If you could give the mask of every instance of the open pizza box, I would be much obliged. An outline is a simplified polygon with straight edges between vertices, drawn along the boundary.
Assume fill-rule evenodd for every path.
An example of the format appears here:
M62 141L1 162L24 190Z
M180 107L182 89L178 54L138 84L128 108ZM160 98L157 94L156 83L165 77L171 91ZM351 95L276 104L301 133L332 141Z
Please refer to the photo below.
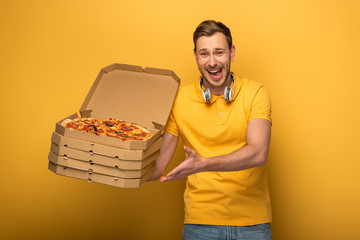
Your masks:
M159 154L162 141L162 132L172 107L180 81L178 77L170 70L165 70L120 64L113 64L101 70L89 92L78 114L73 114L56 123L56 129L52 136L52 142L49 157L49 169L57 174L122 188L133 188L138 187L151 175L155 168L155 160ZM124 141L120 139L73 130L64 127L60 123L65 119L73 119L78 117L113 118L128 121L142 125L149 129L154 135L146 141Z
M56 123L56 132L63 136L90 141L95 144L97 143L123 149L140 150L144 150L150 147L161 135L168 118L170 112L179 86L180 80L174 72L170 70L151 68L143 68L139 66L120 64L113 64L102 69L96 79L80 109L80 116L73 114L63 119ZM120 139L65 128L61 123L64 119L73 119L78 117L107 118L113 118L121 120L128 121L145 126L150 132L154 134L151 138L143 141L123 141Z

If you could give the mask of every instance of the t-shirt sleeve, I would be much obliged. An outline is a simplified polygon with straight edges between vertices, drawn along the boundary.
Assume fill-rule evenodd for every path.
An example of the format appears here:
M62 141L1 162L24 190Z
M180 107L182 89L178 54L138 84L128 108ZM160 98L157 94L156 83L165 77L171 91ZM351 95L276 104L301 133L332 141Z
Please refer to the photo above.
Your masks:
M180 134L179 133L178 127L174 117L174 115L172 111L171 112L168 119L165 129L165 132L169 133L177 137L179 137Z
M265 119L271 122L272 124L271 109L271 103L269 94L263 86L261 86L256 93L253 99L251 106L251 108L249 120L254 119Z

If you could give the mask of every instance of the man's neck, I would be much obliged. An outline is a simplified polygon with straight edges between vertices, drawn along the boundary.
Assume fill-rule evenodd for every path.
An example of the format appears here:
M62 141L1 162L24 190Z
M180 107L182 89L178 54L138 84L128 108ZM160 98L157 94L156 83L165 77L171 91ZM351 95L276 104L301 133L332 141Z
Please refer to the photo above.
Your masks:
M230 89L231 83L231 78L230 73L223 85L217 87L212 85L205 79L204 78L203 85L206 88L204 89L209 88L211 93L212 94L216 96L220 96L224 94L224 91L225 87L229 87Z

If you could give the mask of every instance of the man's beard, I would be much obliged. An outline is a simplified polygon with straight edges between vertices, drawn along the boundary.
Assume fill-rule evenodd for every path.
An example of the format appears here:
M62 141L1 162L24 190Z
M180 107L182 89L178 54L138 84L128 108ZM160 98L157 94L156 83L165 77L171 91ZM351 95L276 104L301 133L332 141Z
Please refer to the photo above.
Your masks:
M205 70L208 74L209 74L207 70L209 68L205 68L204 71L200 70L201 74L203 78L207 83L211 85L211 84L207 78L206 77L204 73ZM229 63L225 78L224 83L227 81L227 78L228 80L231 72L230 71L230 66L231 64ZM222 69L225 69L223 66ZM215 66L214 69L216 68Z

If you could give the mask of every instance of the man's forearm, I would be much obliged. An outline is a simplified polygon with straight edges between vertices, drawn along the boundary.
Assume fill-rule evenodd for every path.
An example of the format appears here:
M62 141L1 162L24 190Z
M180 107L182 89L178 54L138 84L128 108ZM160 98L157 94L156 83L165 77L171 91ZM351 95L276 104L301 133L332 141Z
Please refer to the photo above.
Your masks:
M245 146L227 155L217 156L209 158L201 158L202 163L201 166L202 166L199 172L206 171L237 171L264 165L266 163L268 151L266 147L262 149L258 147L251 145L245 145Z
M147 181L151 181L159 179L164 172L170 161L175 152L178 140L178 137L168 133L164 133L163 136L163 141L162 146L160 150L160 154L159 156L156 160L156 167L154 172L149 178Z
M200 157L194 150L184 146L184 150L188 155L186 159L169 173L160 179L161 182L183 178L195 173L207 171L237 171L259 166L264 165L266 162L270 140L271 130L271 124L269 121L262 119L249 120L247 131L247 144L244 146L226 155L218 156L207 158Z
M203 159L203 163L204 171L236 171L264 165L267 160L268 151L269 147L271 131L271 123L266 120L260 119L254 119L249 122L247 134L247 144L243 147L238 149L233 152L226 155L221 156L217 156L205 159Z

